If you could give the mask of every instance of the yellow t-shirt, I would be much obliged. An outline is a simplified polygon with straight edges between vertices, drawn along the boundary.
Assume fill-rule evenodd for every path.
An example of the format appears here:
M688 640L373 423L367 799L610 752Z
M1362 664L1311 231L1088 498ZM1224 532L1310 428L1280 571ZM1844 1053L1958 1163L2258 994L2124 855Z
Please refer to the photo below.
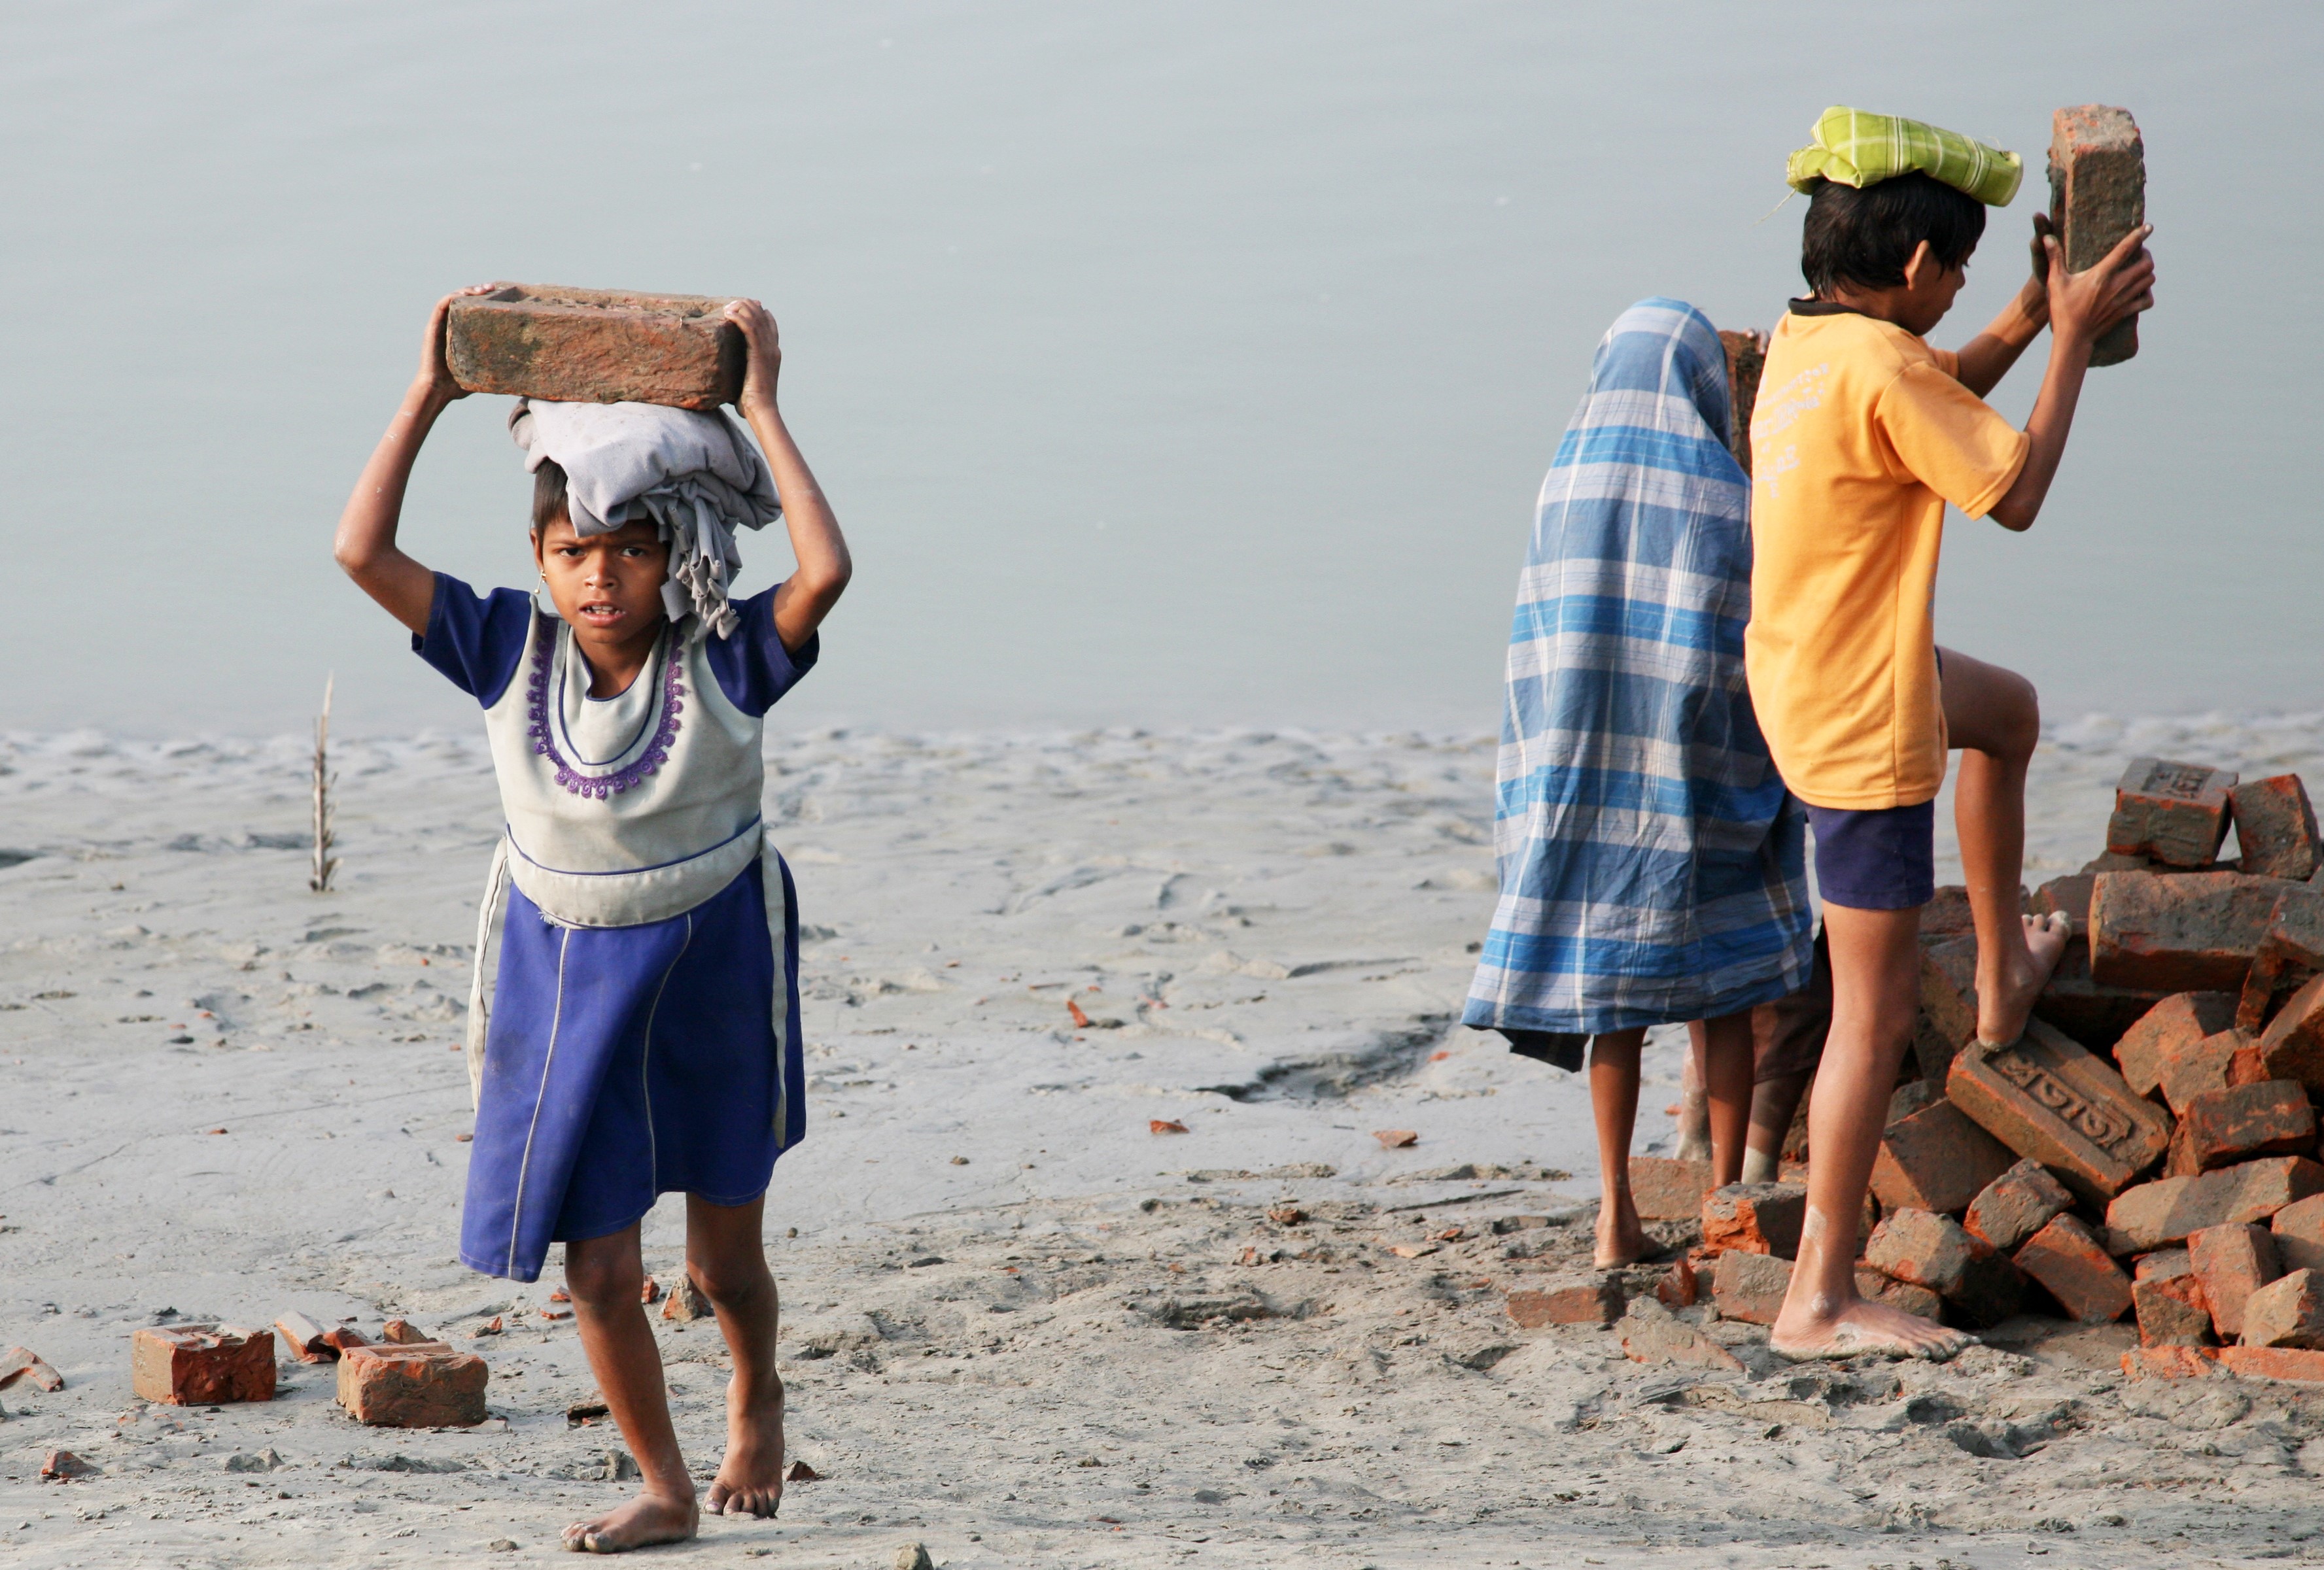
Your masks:
M1780 323L1770 343L1751 427L1754 462L1752 613L1746 632L1747 675L1757 716L1781 775L1794 794L1814 806L1862 810L1920 804L1935 797L1944 776L1947 746L1934 655L1933 604L1945 503L1979 518L2007 491L2025 460L2030 439L1957 381L1958 358L1898 326L1850 310L1796 306Z

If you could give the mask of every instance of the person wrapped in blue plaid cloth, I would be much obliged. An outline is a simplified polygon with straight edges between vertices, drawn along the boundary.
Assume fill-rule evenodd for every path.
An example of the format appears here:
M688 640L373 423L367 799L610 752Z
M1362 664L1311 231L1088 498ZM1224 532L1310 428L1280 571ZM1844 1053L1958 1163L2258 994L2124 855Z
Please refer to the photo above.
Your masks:
M1716 1180L1731 1183L1740 1173L1754 1082L1752 1007L1801 990L1811 978L1812 939L1802 809L1789 797L1759 731L1744 676L1744 630L1750 611L1749 482L1730 450L1733 415L1725 351L1702 313L1678 300L1649 298L1625 311L1599 344L1589 389L1562 440L1542 491L1510 639L1495 818L1500 896L1462 1018L1468 1025L1504 1033L1515 1051L1577 1072L1587 1051L1603 1191L1595 1246L1600 1267L1629 1262L1652 1252L1630 1197L1628 1164L1646 1027L1700 1020L1698 1070L1710 1095Z

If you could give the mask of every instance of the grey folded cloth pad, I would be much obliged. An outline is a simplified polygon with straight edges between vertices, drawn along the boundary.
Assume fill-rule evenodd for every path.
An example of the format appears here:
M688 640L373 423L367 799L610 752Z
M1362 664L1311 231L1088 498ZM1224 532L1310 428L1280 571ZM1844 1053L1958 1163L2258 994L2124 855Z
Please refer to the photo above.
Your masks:
M635 401L607 404L542 401L519 398L510 418L510 431L531 473L548 459L566 473L568 513L576 534L585 537L611 531L631 521L651 520L671 549L671 564L663 592L666 611L675 625L694 615L696 629L730 636L739 620L727 602L728 586L742 564L734 537L737 528L761 528L782 514L768 464L748 436L722 412L703 413Z

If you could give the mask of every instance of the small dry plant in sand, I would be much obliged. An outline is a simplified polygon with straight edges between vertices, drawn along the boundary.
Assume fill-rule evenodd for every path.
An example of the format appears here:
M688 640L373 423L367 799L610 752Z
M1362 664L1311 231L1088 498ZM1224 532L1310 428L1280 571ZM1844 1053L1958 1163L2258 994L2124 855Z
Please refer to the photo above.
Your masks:
M325 696L316 728L316 739L312 767L312 863L309 887L315 893L328 892L333 876L340 864L339 858L331 856L333 810L329 802L329 789L334 781L327 766L327 736L335 673L327 677Z

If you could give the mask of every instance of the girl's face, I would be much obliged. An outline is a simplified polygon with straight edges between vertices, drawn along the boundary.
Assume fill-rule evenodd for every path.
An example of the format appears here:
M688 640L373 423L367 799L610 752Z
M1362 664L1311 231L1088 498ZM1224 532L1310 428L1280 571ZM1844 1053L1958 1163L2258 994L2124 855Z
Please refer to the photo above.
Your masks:
M614 647L659 634L666 617L660 591L669 568L669 549L651 522L631 522L611 532L583 538L576 535L568 519L559 517L532 537L538 560L558 611L585 642Z

